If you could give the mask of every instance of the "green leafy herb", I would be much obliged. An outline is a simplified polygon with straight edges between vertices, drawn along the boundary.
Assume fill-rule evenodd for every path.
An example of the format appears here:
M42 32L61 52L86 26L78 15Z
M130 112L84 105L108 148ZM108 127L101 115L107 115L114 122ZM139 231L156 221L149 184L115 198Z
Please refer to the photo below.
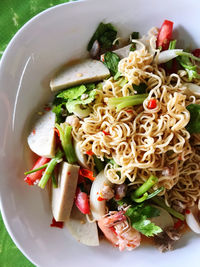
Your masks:
M134 39L139 39L139 32L134 32L131 34L131 38Z
M72 142L72 138L71 133L72 127L65 123L60 124L60 125L56 123L55 126L58 130L60 135L60 138L63 149L65 153L65 156L68 162L68 163L72 164L76 162L77 160L76 156Z
M64 109L62 108L65 108L65 103L66 102L62 103L56 106L55 104L52 109L52 110L56 115L56 121L57 123L61 123L64 122L65 118L64 119L63 113Z
M101 22L98 26L96 30L88 44L87 49L89 51L90 51L92 47L95 40L99 40L98 41L100 45L103 49L107 50L111 48L114 40L115 40L117 35L117 31L113 25L111 23L105 24Z
M87 89L85 85L80 85L82 86L78 86L67 89L63 91L57 95L57 98L61 98L66 100L70 99L74 100L72 99L76 99L84 93Z
M104 169L105 165L104 162L103 162L98 158L95 156L94 155L94 160L95 166L98 172L99 172Z
M124 108L129 106L133 106L137 105L142 104L144 100L145 100L148 95L149 94L139 94L137 95L130 96L124 97L119 97L109 98L108 103L110 107L115 107L117 108L117 112Z
M186 127L186 128L191 134L194 133L200 133L200 105L198 104L191 104L187 106L187 108L190 113L190 120Z
M134 42L130 47L130 51L134 52L136 49L136 44Z
M131 206L126 212L126 214L130 219L132 227L136 229L138 231L147 236L153 236L163 231L162 230L159 226L157 226L149 220L148 219L150 218L159 216L160 212L158 209L150 205L140 204L136 206Z
M85 99L81 99L81 97L78 98L78 99L70 101L67 102L66 105L67 110L71 113L73 113L75 109L77 106L77 105L81 106L79 105L86 105L90 103L95 100L96 91L94 90L90 91L86 91L85 94L89 96Z
M120 57L116 54L112 52L106 52L104 55L104 64L106 65L110 72L112 76L115 76L118 71L118 64L120 60Z
M188 56L181 56L177 57L177 59L180 64L187 72L189 81L191 81L195 78L196 78L200 79L200 74L198 74L197 70L197 66L192 63Z
M134 90L137 91L138 94L142 94L146 93L147 85L145 83L141 83L138 85L132 84Z

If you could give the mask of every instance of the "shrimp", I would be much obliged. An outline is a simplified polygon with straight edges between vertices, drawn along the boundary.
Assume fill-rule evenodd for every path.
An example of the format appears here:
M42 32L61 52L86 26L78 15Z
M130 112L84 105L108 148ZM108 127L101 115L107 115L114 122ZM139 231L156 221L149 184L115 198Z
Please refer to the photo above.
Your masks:
M98 221L98 225L101 230L104 234L107 239L116 247L119 247L119 250L122 251L126 249L130 251L139 246L141 241L141 237L140 233L130 226L125 215L124 216L125 211L112 211L107 214Z

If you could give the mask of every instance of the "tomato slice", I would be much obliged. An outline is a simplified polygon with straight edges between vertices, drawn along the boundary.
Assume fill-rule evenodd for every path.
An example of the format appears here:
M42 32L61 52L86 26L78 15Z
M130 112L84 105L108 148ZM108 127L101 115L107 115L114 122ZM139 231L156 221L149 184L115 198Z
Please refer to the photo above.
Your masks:
M27 175L24 180L26 182L30 185L34 185L35 181L41 179L42 175L42 173L43 173L45 169L40 169L42 170L39 170L33 173ZM36 161L36 162L31 170L32 170L36 169L49 162L50 160L49 158L41 157Z
M89 204L88 195L84 192L81 191L79 187L78 187L76 192L75 203L78 209L84 214L88 214L90 213L90 209Z
M157 39L157 48L162 47L162 50L167 50L169 46L170 41L172 36L173 26L173 22L168 20L165 20L162 25L159 31Z

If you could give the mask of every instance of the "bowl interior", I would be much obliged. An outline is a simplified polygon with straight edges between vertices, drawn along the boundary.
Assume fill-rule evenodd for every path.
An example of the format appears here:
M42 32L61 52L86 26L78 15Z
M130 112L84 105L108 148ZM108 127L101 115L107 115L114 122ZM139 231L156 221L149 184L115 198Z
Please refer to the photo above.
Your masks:
M1 207L2 214L9 233L18 246L29 259L38 266L78 266L79 263L83 266L121 266L131 262L144 266L154 266L155 258L159 266L188 266L192 259L193 267L198 265L198 248L200 241L197 236L187 233L178 244L177 250L161 255L154 247L143 246L132 252L121 253L106 242L102 241L100 247L87 247L76 242L66 229L61 230L49 227L52 217L47 193L37 188L30 187L23 182L23 172L29 168L32 155L27 148L26 139L32 115L42 108L52 97L49 86L49 80L58 67L70 60L87 56L86 49L87 43L100 21L111 22L119 29L119 35L127 38L132 31L139 31L141 35L147 32L153 26L160 26L164 19L169 19L175 22L175 37L181 39L180 43L186 47L197 47L200 43L199 27L197 21L199 15L200 3L194 0L188 1L177 1L169 0L165 2L154 0L149 1L141 0L101 0L93 0L65 4L52 8L35 17L20 30L10 43L2 59L0 70L0 111L1 117L0 136L0 159L1 177L0 181Z

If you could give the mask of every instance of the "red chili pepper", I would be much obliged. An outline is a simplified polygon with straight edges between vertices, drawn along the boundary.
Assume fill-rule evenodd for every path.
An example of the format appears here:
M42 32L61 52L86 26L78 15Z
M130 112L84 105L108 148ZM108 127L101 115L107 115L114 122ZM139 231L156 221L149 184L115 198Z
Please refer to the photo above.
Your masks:
M41 179L43 171L46 170L44 169L46 168L42 169L33 173L27 175L24 180L26 182L30 185L34 185L35 181ZM49 158L41 157L36 161L36 162L31 170L32 170L36 169L49 162L50 160Z
M172 36L173 26L173 22L168 20L165 20L162 25L159 31L157 39L157 48L162 47L162 50L167 50L169 46L170 41Z
M200 58L200 49L195 49L192 53L193 55Z
M47 106L45 107L44 108L45 111L50 111L51 109L51 108Z
M49 225L52 227L63 228L64 223L62 222L56 221L54 217L52 219L52 223Z
M58 137L60 137L60 133L58 129L56 128L54 128L54 130Z
M105 131L102 131L104 134L104 135L108 136L106 135L110 135L111 134Z
M179 220L174 224L174 228L177 229L181 227L183 223L183 221Z
M93 172L87 169L81 168L80 167L79 174L79 175L87 178L91 180L92 181L96 180L95 179L94 175L93 177Z
M34 128L32 132L34 135L36 132L36 130Z
M78 187L76 191L75 202L76 205L79 210L84 214L89 214L90 212L90 208L89 204L88 195L84 192L81 191L79 187Z
M86 154L91 156L94 155L93 151L92 150L88 150L87 152L86 150Z
M189 209L186 209L185 212L186 214L190 214L191 213Z
M154 109L158 106L157 105L156 99L150 99L148 103L148 109Z
M131 109L127 110L126 111L126 112L131 113L133 113L133 110Z
M98 201L102 201L107 200L99 196L97 199Z

